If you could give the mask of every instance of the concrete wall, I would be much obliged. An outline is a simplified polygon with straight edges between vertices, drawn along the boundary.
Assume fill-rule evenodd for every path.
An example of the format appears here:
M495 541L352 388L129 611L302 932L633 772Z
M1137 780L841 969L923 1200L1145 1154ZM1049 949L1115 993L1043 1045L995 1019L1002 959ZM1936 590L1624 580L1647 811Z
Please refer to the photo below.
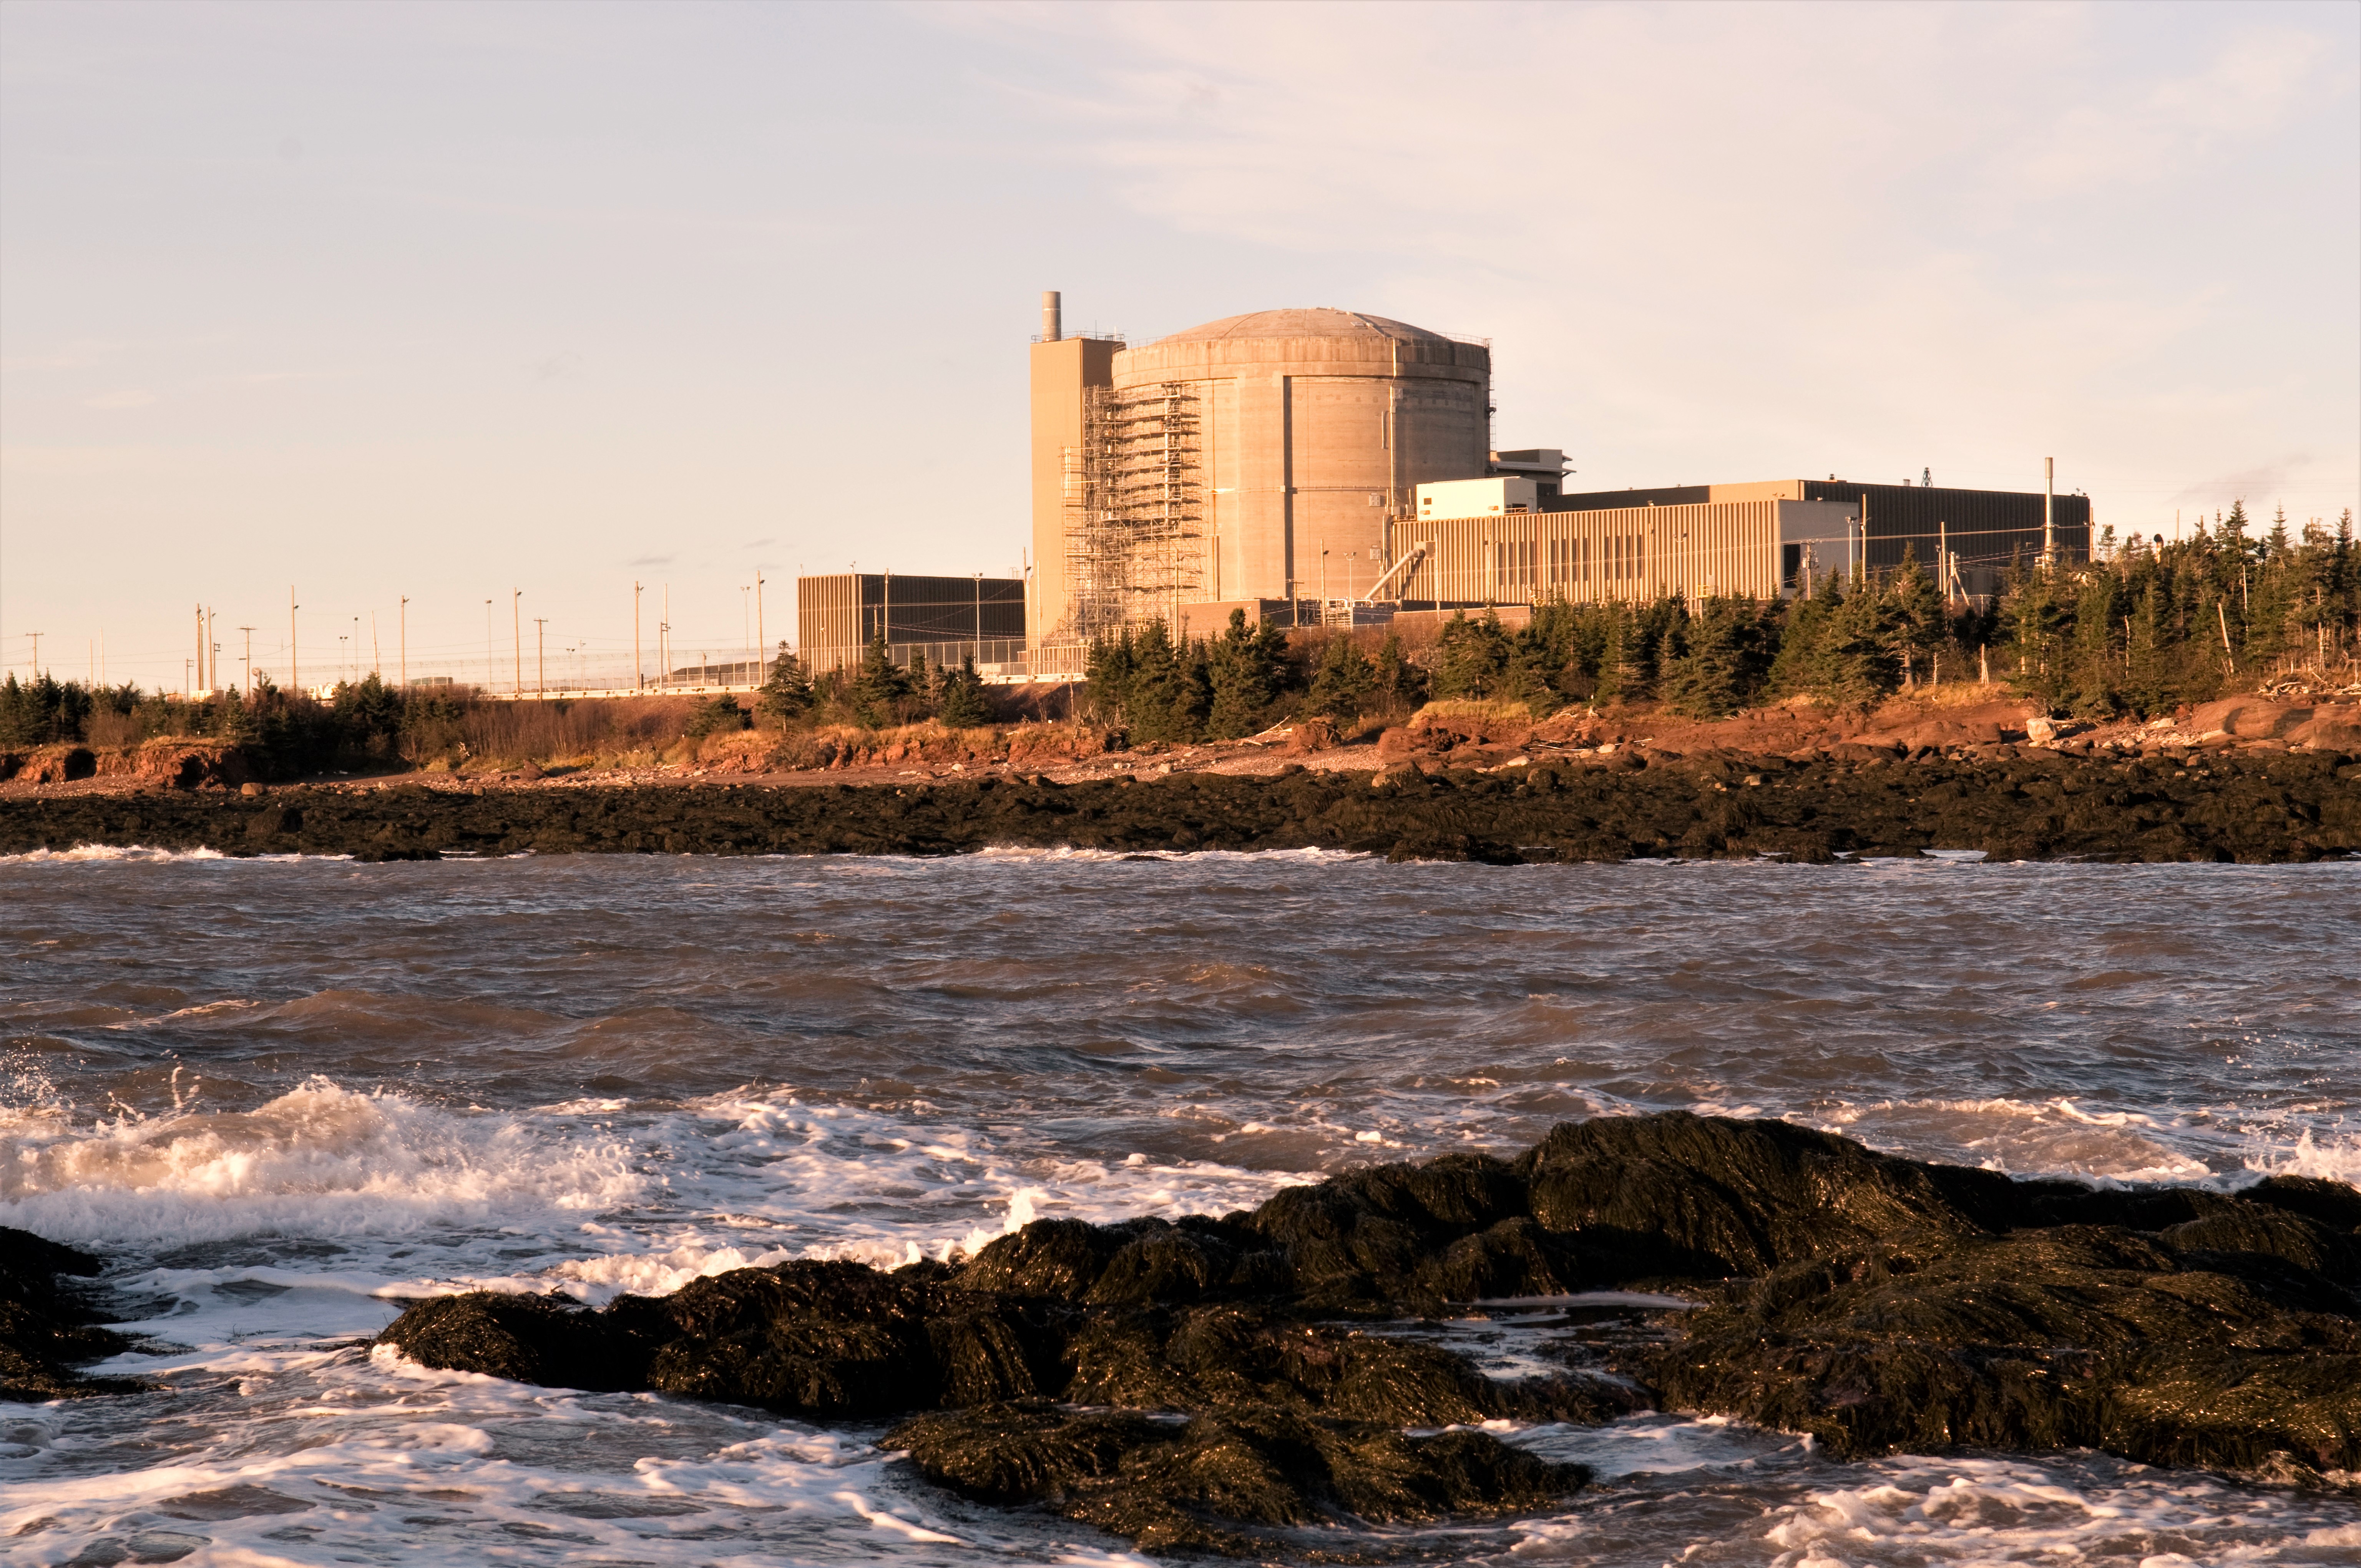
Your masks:
M1278 599L1317 593L1321 552L1329 552L1331 588L1341 592L1343 560L1351 554L1364 585L1375 576L1389 518L1408 509L1416 484L1482 476L1488 457L1489 349L1353 312L1304 310L1265 312L1213 323L1115 356L1111 379L1118 390L1179 381L1191 385L1202 411L1201 461L1207 502L1197 598L1208 600Z
M1071 455L1082 442L1084 389L1109 385L1110 366L1121 344L1107 338L1071 337L1031 345L1031 455L1033 509L1032 544L1033 573L1027 609L1027 635L1038 642L1055 625L1064 608L1067 481Z

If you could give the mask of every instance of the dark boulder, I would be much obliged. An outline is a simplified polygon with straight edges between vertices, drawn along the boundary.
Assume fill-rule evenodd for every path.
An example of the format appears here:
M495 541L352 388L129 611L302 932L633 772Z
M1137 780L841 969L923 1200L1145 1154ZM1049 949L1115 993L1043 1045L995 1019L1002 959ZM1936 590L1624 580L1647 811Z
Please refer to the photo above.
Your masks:
M1251 1212L1100 1225L1045 1219L994 1241L961 1266L922 1263L887 1273L848 1263L795 1263L704 1278L661 1300L624 1298L599 1313L548 1299L469 1295L418 1304L383 1336L423 1361L580 1387L652 1388L827 1419L910 1415L888 1438L936 1481L981 1499L1049 1507L1160 1550L1302 1555L1286 1531L1541 1507L1582 1479L1472 1428L1495 1420L1596 1423L1653 1404L1811 1433L1836 1454L2094 1447L2146 1463L2252 1468L2287 1476L2361 1467L2361 1193L2336 1183L2277 1177L2237 1193L2170 1187L2105 1189L1902 1159L1787 1123L1666 1114L1563 1124L1513 1162L1468 1154L1353 1171L1278 1194ZM1601 1288L1675 1292L1699 1304L1565 1343L1565 1373L1498 1379L1402 1323L1524 1299L1557 1299Z
M1480 1431L1455 1431L1415 1437L1390 1424L1317 1417L1286 1406L1244 1406L1167 1421L1134 1412L1090 1412L1003 1406L930 1414L905 1423L886 1436L887 1444L906 1450L927 1477L982 1501L1043 1504L1158 1552L1213 1552L1239 1556L1301 1555L1306 1543L1278 1533L1290 1528L1357 1521L1390 1524L1543 1508L1579 1487L1588 1477L1580 1466L1545 1462Z
M36 1401L138 1391L147 1386L133 1379L83 1376L75 1367L134 1348L132 1340L101 1325L104 1317L88 1290L68 1282L97 1277L104 1266L96 1257L20 1230L0 1226L0 1400Z

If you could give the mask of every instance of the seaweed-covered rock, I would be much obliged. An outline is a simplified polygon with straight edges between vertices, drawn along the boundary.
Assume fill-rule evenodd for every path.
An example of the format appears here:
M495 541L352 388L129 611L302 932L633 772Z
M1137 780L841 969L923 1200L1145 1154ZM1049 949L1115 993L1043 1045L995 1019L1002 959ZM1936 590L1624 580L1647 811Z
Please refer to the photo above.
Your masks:
M64 1281L98 1276L104 1266L98 1258L21 1230L0 1226L0 1400L36 1401L138 1391L147 1386L134 1379L83 1376L73 1368L133 1348L129 1338L100 1325L103 1316L87 1295Z
M889 1432L886 1443L907 1450L928 1478L983 1501L1039 1503L1134 1541L1149 1551L1213 1551L1235 1555L1311 1554L1276 1530L1352 1519L1384 1524L1541 1508L1564 1497L1588 1479L1581 1466L1546 1462L1481 1431L1455 1431L1416 1436L1387 1423L1315 1417L1285 1406L1250 1405L1166 1421L1133 1412L993 1406L921 1416Z
M2252 1468L2284 1452L2324 1470L2361 1464L2361 1302L2317 1273L2260 1250L2189 1251L2123 1227L2069 1226L1969 1239L1931 1234L1784 1266L1693 1318L1679 1343L1639 1355L1636 1366L1666 1402L1811 1433L1841 1457L1967 1445L2021 1451L2090 1445L2148 1463Z
M1562 1125L1513 1162L1471 1155L1357 1170L1277 1194L1254 1212L1100 1225L1045 1219L994 1241L961 1266L920 1263L888 1273L839 1261L740 1270L591 1313L549 1299L472 1296L420 1303L384 1339L431 1363L592 1387L647 1387L826 1419L909 1414L890 1436L932 1478L978 1498L1048 1506L1160 1549L1306 1555L1284 1532L1352 1518L1378 1523L1541 1506L1581 1481L1475 1428L1490 1420L1598 1422L1651 1404L1812 1432L1838 1454L2093 1446L2144 1462L2311 1472L2361 1467L2361 1191L2334 1182L2276 1177L2236 1193L2176 1187L2104 1189L1902 1159L1791 1124L1668 1113ZM1701 1305L1582 1349L1558 1376L1504 1380L1385 1320L1437 1317L1605 1288L1679 1291Z

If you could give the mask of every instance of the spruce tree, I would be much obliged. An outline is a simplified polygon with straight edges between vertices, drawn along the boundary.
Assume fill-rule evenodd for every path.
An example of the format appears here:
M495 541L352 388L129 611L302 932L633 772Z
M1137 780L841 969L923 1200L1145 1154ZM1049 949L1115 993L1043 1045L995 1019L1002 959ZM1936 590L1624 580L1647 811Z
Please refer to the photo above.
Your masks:
M1906 677L1923 683L1928 676L1934 653L1946 637L1946 611L1943 595L1931 576L1921 567L1913 544L1905 544L1903 562L1885 589L1893 630L1893 652Z
M1899 686L1900 662L1894 651L1894 635L1892 612L1884 596L1857 570L1822 628L1814 695L1839 706L1871 707Z
M1504 696L1509 685L1512 646L1495 612L1488 610L1482 621L1470 620L1463 610L1444 624L1438 636L1432 689L1437 699L1489 699Z
M976 669L973 655L966 655L958 670L945 673L937 717L945 727L955 729L974 729L992 723L994 713L984 694L983 682Z
M802 662L790 650L787 643L782 640L768 675L759 691L755 707L758 717L783 729L808 716L814 705L813 683Z
M1133 638L1127 626L1115 634L1093 639L1085 660L1085 699L1101 722L1115 724L1124 722L1131 702L1133 668Z
M1132 674L1125 725L1134 743L1180 739L1177 731L1183 722L1185 688L1180 661L1163 620L1146 621L1132 637Z
M1745 633L1752 629L1751 603L1743 613L1734 602L1717 598L1706 601L1701 612L1689 618L1686 630L1685 647L1664 669L1661 689L1664 699L1675 711L1702 719L1726 717L1741 706L1746 685Z
M1357 718L1375 693L1375 673L1366 656L1361 653L1349 633L1331 635L1321 657L1304 706L1307 712L1349 721Z
M1374 693L1378 703L1390 709L1415 707L1425 700L1426 673L1408 658L1398 633L1389 631L1378 649L1372 669Z
M870 641L851 693L851 701L861 723L870 728L887 727L903 721L903 708L912 693L907 676L894 662L882 627Z
M1207 673L1212 694L1206 733L1214 740L1237 739L1257 733L1267 724L1266 717L1276 695L1278 641L1275 629L1267 626L1249 631L1243 609L1233 609L1226 630L1209 647Z
M1213 699L1207 643L1204 639L1189 640L1175 651L1177 676L1171 707L1171 730L1176 739L1192 740L1204 737Z

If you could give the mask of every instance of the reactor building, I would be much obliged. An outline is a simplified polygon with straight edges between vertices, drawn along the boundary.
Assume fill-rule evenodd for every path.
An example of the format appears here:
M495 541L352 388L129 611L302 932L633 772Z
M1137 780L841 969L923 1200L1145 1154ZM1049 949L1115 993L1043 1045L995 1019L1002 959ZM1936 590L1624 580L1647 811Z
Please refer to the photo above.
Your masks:
M2087 497L1801 478L1587 492L1568 491L1563 449L1492 447L1491 345L1346 309L1277 309L1225 317L1132 347L1114 334L1066 334L1053 291L1030 350L1032 565L1022 579L846 575L798 582L800 641L814 669L849 666L881 631L898 663L922 651L937 664L972 656L992 679L1061 679L1082 673L1093 641L1154 620L1181 638L1216 633L1237 609L1257 624L1350 626L1403 615L1615 599L1807 593L1832 574L1894 568L1914 554L1952 598L1992 594L2014 561L2087 557L2092 521Z

